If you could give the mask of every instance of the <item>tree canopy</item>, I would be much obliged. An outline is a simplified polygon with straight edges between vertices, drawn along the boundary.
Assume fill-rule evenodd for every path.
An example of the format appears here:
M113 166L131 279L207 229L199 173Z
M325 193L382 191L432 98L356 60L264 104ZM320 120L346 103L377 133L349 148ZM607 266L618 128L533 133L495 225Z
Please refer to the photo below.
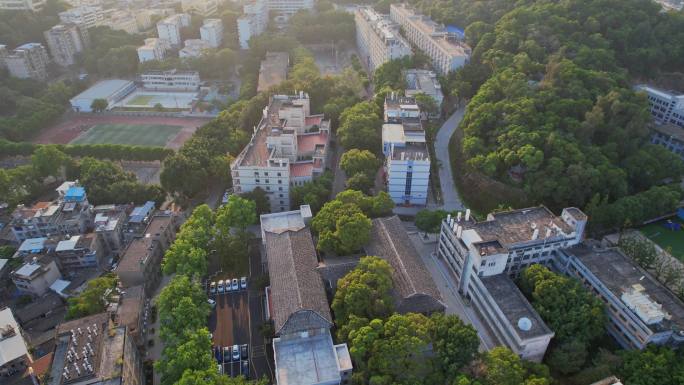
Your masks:
M69 298L68 303L67 319L73 319L95 314L105 311L109 299L104 295L109 291L110 295L116 286L117 281L117 277L113 275L106 275L89 281L86 288L82 293L75 297Z

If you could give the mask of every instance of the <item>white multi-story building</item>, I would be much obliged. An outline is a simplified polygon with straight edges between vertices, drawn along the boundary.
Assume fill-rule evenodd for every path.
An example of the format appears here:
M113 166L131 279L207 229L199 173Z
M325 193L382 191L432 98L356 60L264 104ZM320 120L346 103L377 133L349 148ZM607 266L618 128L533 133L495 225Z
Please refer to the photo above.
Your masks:
M180 58L196 58L201 56L208 50L212 49L211 45L207 41L199 39L189 39L184 41L184 46L178 53Z
M158 37L167 41L174 47L180 47L182 42L181 39L181 28L189 26L190 22L190 16L187 14L175 14L157 23Z
M665 91L646 85L637 85L636 90L645 92L647 95L651 113L655 121L660 124L673 124L678 126L684 128L684 94L680 94L672 91Z
M174 70L160 71L150 71L140 74L140 79L145 89L153 90L174 91L195 91L199 89L201 82L199 74L197 71L180 71L173 69Z
M392 94L385 99L385 123L382 128L383 153L385 157L384 167L388 193L396 205L426 205L430 173L430 160L425 138L425 133L422 127L419 108L413 98L401 97Z
M27 43L18 47L12 52L8 52L4 48L5 56L3 57L4 63L11 76L24 79L29 78L39 80L47 80L47 67L49 60L47 51L40 43Z
M238 38L241 49L249 49L249 45L248 43L251 37L260 35L264 32L268 24L269 18L269 10L267 0L253 0L243 6L243 15L237 20L238 32Z
M0 0L0 10L23 11L27 11L38 12L42 10L47 0Z
M404 73L406 84L405 95L408 97L413 97L418 94L423 93L432 98L438 106L441 106L444 97L436 74L432 71L420 69L409 69Z
M59 13L59 18L62 23L72 23L86 26L86 28L90 28L102 25L105 20L105 12L101 6L82 6L74 8Z
M355 11L356 34L357 45L362 61L367 67L372 72L386 62L408 56L412 54L410 44L400 35L398 25L389 20L388 16L379 14L370 7L360 7Z
M200 34L201 40L205 41L213 48L217 48L221 46L223 39L223 33L224 31L222 21L219 19L205 19L202 26L200 28Z
M391 4L390 9L390 16L391 20L401 25L408 40L414 44L427 55L431 58L433 66L440 74L445 74L461 67L468 62L471 52L471 48L463 42L455 35L448 33L444 26L436 23L426 16L419 14L404 4Z
M162 60L165 58L167 50L171 49L170 48L170 44L167 40L163 39L155 38L147 38L144 45L137 48L138 58L141 63L152 60Z
M183 12L189 13L193 13L199 15L203 17L207 17L212 15L216 13L218 8L218 2L215 0L182 0L181 5Z
M30 260L26 263L11 273L11 278L17 288L22 292L37 296L43 296L57 280L63 278L53 257L48 255L42 255L33 257L29 256Z
M268 195L272 212L288 211L290 206L289 186L298 186L311 181L325 170L329 137L330 122L323 120L323 115L310 115L310 101L307 94L300 92L299 96L273 95L269 104L263 111L262 118L249 143L235 159L231 165L233 185L235 193L249 192L260 187Z
M58 65L65 66L69 66L75 64L75 55L80 52L84 51L90 43L89 35L85 25L67 24L59 24L44 32L45 39L53 59Z
M268 7L269 11L273 11L279 18L285 20L296 13L300 10L313 9L314 4L314 0L268 0Z
M11 376L16 373L22 373L29 367L33 360L27 344L23 337L21 329L9 307L0 308L0 353L0 377Z

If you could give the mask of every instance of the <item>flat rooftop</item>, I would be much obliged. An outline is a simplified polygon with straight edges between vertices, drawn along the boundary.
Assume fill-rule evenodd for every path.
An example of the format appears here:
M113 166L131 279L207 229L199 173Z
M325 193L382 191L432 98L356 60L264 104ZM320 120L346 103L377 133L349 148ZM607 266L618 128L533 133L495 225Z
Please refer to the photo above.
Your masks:
M684 128L678 126L673 124L669 124L657 125L653 125L653 130L660 133L671 137L672 138L681 142L684 142Z
M429 153L427 147L425 143L408 143L403 147L394 147L394 151L392 153L392 160L402 160L425 161L429 161Z
M304 217L311 218L312 214L309 205L302 205L299 210L278 213L264 214L260 216L260 220L262 231L266 232L270 232L278 234L288 231L298 231L306 227L304 220Z
M20 332L19 326L14 317L10 308L5 308L0 311L0 329L3 337L0 341L0 367L20 357L28 355L26 344Z
M270 88L279 84L286 79L289 62L289 54L286 52L267 52L265 59L261 61L258 80L258 92L264 91L270 89Z
M425 70L416 69L406 70L405 78L407 85L406 92L420 93L424 93L431 96L434 95L441 95L441 86L438 81L434 72Z
M128 80L114 79L101 81L74 97L70 100L87 99L97 99L99 98L106 99L118 91L126 87L130 86L133 82Z
M644 293L649 296L651 300L662 305L662 310L671 316L670 320L664 319L661 323L649 325L652 330L656 331L675 327L680 330L684 330L684 303L677 298L673 293L657 281L647 272L639 267L630 259L617 249L595 249L585 244L581 244L566 250L566 253L576 256L586 267L595 276L620 300L622 294L634 285L638 284L644 287Z
M553 333L543 321L539 315L510 278L505 274L501 274L493 276L481 278L481 280L496 303L518 336L523 340L537 337Z
M337 360L332 340L329 332L313 337L288 340L273 339L276 367L276 380L278 385L293 385L327 383L326 382L340 379Z

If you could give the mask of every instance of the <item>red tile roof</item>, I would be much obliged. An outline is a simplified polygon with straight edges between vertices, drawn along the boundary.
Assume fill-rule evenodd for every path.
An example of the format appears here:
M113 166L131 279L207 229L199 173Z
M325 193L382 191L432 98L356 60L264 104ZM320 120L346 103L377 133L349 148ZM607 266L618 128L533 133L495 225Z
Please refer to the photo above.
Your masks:
M298 146L298 153L306 153L313 152L317 144L318 145L325 145L327 142L327 132L320 132L317 134L311 134L299 135L297 136Z
M311 176L313 172L313 163L296 163L290 165L290 177L298 177Z

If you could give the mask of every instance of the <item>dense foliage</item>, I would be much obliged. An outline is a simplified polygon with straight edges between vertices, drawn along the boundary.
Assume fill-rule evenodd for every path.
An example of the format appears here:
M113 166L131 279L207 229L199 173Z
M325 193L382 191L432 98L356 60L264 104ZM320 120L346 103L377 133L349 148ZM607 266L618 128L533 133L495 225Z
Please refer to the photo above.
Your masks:
M90 202L94 204L119 204L130 203L141 204L147 201L154 201L158 204L164 201L166 195L159 185L147 185L139 183L133 173L124 171L120 166L112 162L99 160L87 157L81 160L79 164L80 170L80 176L79 180L86 189L88 196Z
M440 231L442 221L447 218L449 212L442 210L433 210L423 209L416 214L415 221L416 227L421 230L425 232L434 233L439 233Z
M104 312L107 306L107 301L108 297L104 294L114 295L112 293L116 286L117 282L117 277L113 275L106 275L89 281L85 290L77 296L68 299L68 307L66 319L73 319Z
M338 43L343 42L350 46L354 44L355 34L354 15L341 10L334 10L330 9L322 12L311 12L304 10L300 11L291 17L288 21L288 34L294 37L303 44Z
M346 188L361 191L369 195L374 185L376 175L382 162L371 152L367 150L361 150L354 148L343 153L340 162L340 167L345 173L348 178Z
M196 207L191 215L184 223L177 234L173 243L165 253L162 263L163 270L165 274L179 273L192 277L194 276L201 277L207 274L207 257L208 249L214 223L214 215L210 208L206 205L201 205Z
M132 145L112 144L70 144L68 145L48 145L58 149L70 156L75 157L91 157L101 159L117 160L140 161L147 161L162 160L175 152L173 150L163 147L153 147ZM0 139L0 156L27 156L32 154L38 149L45 146L28 142L12 142Z
M331 193L333 178L332 172L326 171L320 176L312 181L299 186L291 186L290 191L291 207L298 207L303 204L308 204L314 214L318 212L329 198Z

